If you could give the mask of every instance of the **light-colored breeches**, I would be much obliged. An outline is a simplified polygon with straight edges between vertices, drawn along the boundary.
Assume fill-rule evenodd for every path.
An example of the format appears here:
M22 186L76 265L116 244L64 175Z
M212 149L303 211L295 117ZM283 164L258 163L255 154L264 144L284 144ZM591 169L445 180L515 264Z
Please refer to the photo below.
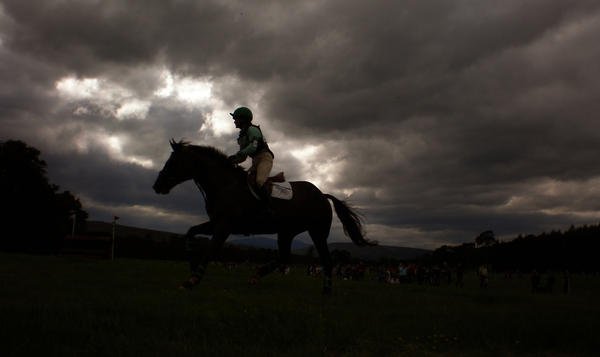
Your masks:
M252 158L252 165L250 171L256 172L256 184L258 187L262 187L266 181L269 175L273 165L273 158L269 152L262 152Z

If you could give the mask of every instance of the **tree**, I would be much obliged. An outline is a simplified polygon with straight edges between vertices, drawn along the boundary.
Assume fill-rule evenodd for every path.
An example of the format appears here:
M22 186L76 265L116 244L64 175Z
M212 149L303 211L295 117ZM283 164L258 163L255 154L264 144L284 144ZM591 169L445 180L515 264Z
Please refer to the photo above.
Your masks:
M9 141L0 143L0 186L6 198L17 199L27 198L31 196L47 195L53 192L51 187L48 182L46 171L46 162L39 159L40 151L34 148L26 146L25 142L9 140Z
M11 140L4 142L0 142L0 195L2 199L0 203L3 213L0 217L0 227L2 231L0 243L0 249L6 250L47 251L54 249L65 234L69 233L72 223L71 216L75 215L80 224L83 224L87 216L80 203L68 190L58 194L59 186L51 184L47 177L46 162L40 159L41 152L21 141Z
M74 196L69 190L60 193L55 193L54 198L54 204L56 208L55 215L57 220L61 225L61 232L67 232L73 228L75 224L75 232L82 231L81 227L84 226L89 214L82 209L82 205L79 199Z
M483 232L476 237L475 240L477 247L492 246L497 244L498 242L495 237L494 233L492 230L488 230Z

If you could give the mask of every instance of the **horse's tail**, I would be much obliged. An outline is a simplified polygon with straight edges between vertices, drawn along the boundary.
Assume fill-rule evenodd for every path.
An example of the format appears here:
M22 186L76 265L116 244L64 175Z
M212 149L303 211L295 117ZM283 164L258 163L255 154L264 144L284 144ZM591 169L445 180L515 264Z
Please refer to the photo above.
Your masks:
M351 238L354 243L359 246L370 246L377 245L377 242L370 241L364 238L365 234L363 229L360 215L345 202L340 200L333 196L325 193L324 196L332 201L334 206L335 212L342 223L345 235Z

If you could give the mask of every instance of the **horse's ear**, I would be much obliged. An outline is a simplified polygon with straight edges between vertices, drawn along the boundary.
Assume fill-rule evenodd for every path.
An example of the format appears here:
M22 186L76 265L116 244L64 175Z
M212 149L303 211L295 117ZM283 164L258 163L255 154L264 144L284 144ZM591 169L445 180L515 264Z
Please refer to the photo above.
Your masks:
M177 144L173 138L169 141L171 148L172 146L173 151L176 151L177 149Z

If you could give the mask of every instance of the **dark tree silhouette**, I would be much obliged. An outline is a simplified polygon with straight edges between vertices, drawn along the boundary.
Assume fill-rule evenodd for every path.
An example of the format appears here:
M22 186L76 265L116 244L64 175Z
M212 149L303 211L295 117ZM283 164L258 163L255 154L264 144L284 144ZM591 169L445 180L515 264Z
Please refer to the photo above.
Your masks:
M579 227L571 226L566 232L554 231L548 233L520 235L511 240L500 242L491 239L492 230L484 232L476 238L482 238L477 243L481 246L477 249L474 243L465 243L453 247L443 246L437 249L433 253L419 257L419 261L428 264L438 264L444 261L453 264L460 262L466 267L474 268L482 264L490 264L495 271L516 271L527 272L535 269L542 272L549 271L591 272L595 273L600 270L600 264L597 258L597 254L600 250L600 224Z
M58 194L59 186L51 184L48 180L45 161L40 158L40 151L21 141L12 140L0 143L0 190L2 213L0 220L2 233L0 243L0 249L9 250L47 252L56 249L63 236L71 231L72 221L72 216L75 215L79 224L83 224L87 218L87 213L83 210L80 202L68 190Z
M483 247L490 246L494 245L498 243L492 230L488 230L483 232L480 235L474 239L478 247Z

